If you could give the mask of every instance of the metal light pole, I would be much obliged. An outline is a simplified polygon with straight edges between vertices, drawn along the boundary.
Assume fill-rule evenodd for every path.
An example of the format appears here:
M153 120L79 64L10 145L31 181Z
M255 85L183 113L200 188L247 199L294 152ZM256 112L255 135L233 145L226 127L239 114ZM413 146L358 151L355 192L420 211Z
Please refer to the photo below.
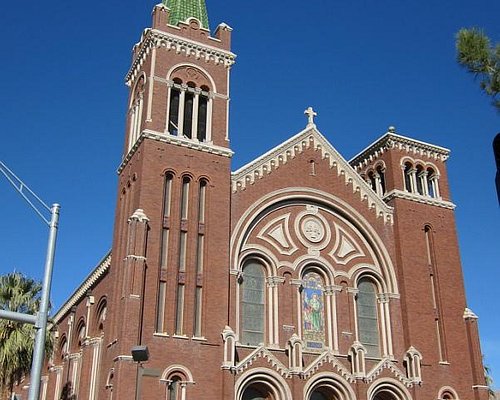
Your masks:
M12 320L17 322L34 324L36 330L35 340L30 377L30 385L29 389L28 400L38 400L40 388L41 374L44 358L45 342L52 275L60 208L59 204L53 204L50 208L32 191L0 160L0 171L18 192L28 203L32 209L36 212L49 227L49 235L42 290L40 308L36 316L20 313L0 310L0 318ZM36 201L45 211L45 213L50 212L51 216L50 220L45 217L42 211L34 204Z

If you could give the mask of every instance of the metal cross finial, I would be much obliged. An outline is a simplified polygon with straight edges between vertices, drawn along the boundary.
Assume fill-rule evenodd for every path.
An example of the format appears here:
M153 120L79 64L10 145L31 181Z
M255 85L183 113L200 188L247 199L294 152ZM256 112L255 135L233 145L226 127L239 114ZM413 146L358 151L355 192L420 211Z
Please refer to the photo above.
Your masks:
M314 117L318 115L317 114L313 109L312 107L308 107L304 112L304 114L308 116L308 126L313 126L314 124Z

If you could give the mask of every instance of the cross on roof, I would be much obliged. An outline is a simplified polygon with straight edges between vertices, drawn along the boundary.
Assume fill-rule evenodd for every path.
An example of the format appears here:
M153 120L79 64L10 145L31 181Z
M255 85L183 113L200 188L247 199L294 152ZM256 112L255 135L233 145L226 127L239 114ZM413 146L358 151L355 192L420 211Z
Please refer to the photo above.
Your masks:
M312 107L308 107L304 112L304 114L308 116L308 126L313 126L314 124L314 117L318 115L317 114L313 109Z

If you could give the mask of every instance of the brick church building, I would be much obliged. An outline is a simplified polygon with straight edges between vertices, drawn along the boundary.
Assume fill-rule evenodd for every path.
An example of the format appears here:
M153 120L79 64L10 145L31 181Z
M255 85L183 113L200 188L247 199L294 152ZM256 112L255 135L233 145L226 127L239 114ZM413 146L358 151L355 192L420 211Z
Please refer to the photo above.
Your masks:
M487 400L487 396L476 317L467 307L455 227L454 206L450 199L446 168L448 149L399 135L393 128L350 160L344 159L316 127L312 108L306 109L306 128L242 168L232 172L228 131L230 70L236 58L231 51L231 28L223 22L211 33L204 0L170 0L153 8L152 27L145 30L134 48L132 63L125 80L130 90L122 161L118 169L118 188L112 249L55 315L56 347L42 378L41 399L121 400L134 399L197 400L432 400Z

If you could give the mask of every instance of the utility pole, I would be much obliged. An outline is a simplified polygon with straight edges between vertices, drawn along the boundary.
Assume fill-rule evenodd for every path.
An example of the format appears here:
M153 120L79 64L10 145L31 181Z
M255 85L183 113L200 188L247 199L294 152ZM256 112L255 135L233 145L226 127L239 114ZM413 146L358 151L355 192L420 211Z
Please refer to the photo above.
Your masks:
M42 284L42 290L40 308L36 316L22 313L0 310L0 318L7 319L18 322L31 324L35 326L36 330L35 341L30 376L30 382L28 400L38 400L39 396L41 377L42 366L43 367L45 343L52 276L60 209L59 204L54 204L50 208L28 187L0 160L0 171L15 189L38 215L49 227L49 234L45 264L44 276ZM50 219L45 216L49 211Z

